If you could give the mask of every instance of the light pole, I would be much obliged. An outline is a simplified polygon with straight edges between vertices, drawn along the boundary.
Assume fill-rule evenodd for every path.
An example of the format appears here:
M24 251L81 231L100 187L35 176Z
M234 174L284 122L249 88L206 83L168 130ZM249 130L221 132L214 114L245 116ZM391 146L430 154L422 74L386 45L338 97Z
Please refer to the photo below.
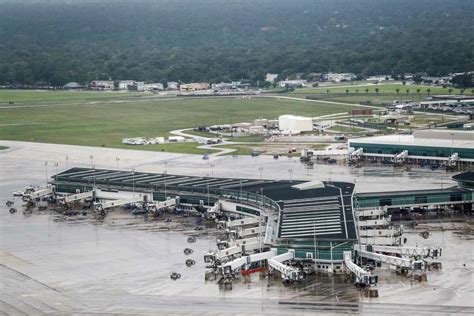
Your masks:
M342 189L341 188L336 186L332 184L324 184L327 185L329 187L335 188L335 189L339 190L340 197L342 206L342 212L344 220L345 230L346 238L348 238L347 224L345 210L345 206Z
M291 168L288 169L290 179L290 183L292 181L292 177L293 169Z
M117 166L117 170L120 171L120 167L119 162L120 164L120 158L118 157L116 157Z
M69 157L67 155L65 156L66 164L66 169L69 169L68 164Z
M454 133L450 133L452 142L451 145L451 157L453 154L454 140Z
M94 184L93 182L94 186L94 190L95 189L96 183L96 172L95 165L93 165L93 176Z
M209 185L209 174L206 175L207 183L207 201L208 199L207 203L209 209L210 204L210 200Z
M94 156L92 155L90 155L90 159L91 167L92 169L93 167Z
M317 267L316 260L318 258L317 254L316 237L315 225L315 221L311 222L313 223L313 237L314 251L314 255L315 269L315 271Z
M133 197L135 197L135 168L132 168L132 185L133 193Z
M167 191L166 183L167 171L165 171L167 170L163 171L164 181L164 199L166 202L167 198L167 194L166 189Z
M54 166L55 164L56 177L58 174L58 162L55 162Z
M240 199L241 204L242 202L243 197L242 194L242 180L240 180L240 193L239 195Z
M260 180L262 180L262 173L264 169L263 166L260 166L258 169L260 173Z
M47 186L48 183L48 161L45 161L44 166L45 164L45 180Z
M215 166L215 164L211 162L209 165L211 169L211 175L213 178L214 175L213 170Z

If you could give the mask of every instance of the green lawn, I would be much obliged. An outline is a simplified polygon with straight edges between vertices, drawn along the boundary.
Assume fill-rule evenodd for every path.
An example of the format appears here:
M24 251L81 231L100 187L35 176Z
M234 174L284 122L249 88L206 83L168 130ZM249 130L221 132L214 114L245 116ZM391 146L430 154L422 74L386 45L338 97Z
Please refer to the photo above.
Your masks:
M213 150L209 150L196 148L201 145L195 142L187 142L185 143L173 143L150 145L145 145L141 146L121 144L122 145L112 146L115 148L120 148L138 150L153 151L157 151L179 153L202 154L216 152Z
M125 148L121 142L122 138L143 136L144 137L167 136L169 131L176 129L217 124L226 124L247 121L252 121L256 118L261 117L272 119L284 114L291 114L313 116L343 112L348 110L351 106L288 100L279 100L268 98L257 98L245 99L237 98L194 98L166 100L153 99L145 100L125 100L121 103L105 102L91 105L87 102L71 105L57 105L45 107L28 107L0 108L0 139L93 146ZM132 148L148 150L160 150L163 148L151 146L135 146ZM176 146L165 149L182 152L182 148ZM43 92L38 92L40 99Z
M20 103L26 103L37 102L39 103L47 101L51 102L64 101L68 101L87 100L91 101L96 100L102 100L124 98L143 96L149 96L149 94L129 92L112 92L108 91L104 92L94 91L77 91L55 90L9 90L0 89L0 104L8 104L9 102Z
M426 95L414 95L412 94L408 95L400 93L401 94L396 94L388 96L380 96L382 95L376 96L377 95L368 96L363 94L359 95L348 96L338 97L327 97L321 98L321 100L332 101L346 103L358 104L361 102L365 102L370 101L371 105L378 106L389 103L393 103L396 100L402 101L407 100L418 102L422 101L426 101Z
M383 84L383 83L374 85L370 83L361 83L364 84L368 84L368 86L356 86L358 85L351 86L349 82L346 86L337 86L327 87L307 88L297 89L291 93L300 94L310 94L327 93L327 89L332 93L346 93L346 90L349 90L349 93L358 93L362 95L366 93L366 89L369 89L368 93L376 93L376 87L379 93L390 93L397 94L396 89L399 89L399 94L401 95L406 94L406 90L408 89L410 93L418 93L416 89L420 89L420 94L426 94L429 92L426 90L430 89L430 94L449 94L449 88L445 88L432 86L416 85L388 84ZM464 94L468 95L473 94L472 89L465 89ZM456 89L452 88L452 94L460 94L460 89Z

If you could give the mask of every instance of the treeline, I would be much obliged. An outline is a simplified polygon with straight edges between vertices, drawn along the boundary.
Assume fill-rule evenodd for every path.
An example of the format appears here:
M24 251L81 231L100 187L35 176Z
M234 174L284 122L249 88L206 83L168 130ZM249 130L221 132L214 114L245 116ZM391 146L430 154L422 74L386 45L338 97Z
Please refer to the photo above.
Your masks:
M72 81L84 83L94 79L132 79L153 82L180 81L184 82L201 81L215 82L246 79L255 84L258 80L262 85L266 72L277 73L284 77L297 73L328 72L352 72L363 76L423 72L435 76L456 72L474 70L474 33L472 29L472 14L474 10L474 0L357 0L235 0L166 0L108 1L53 0L49 1L0 1L0 84L43 84L60 85Z

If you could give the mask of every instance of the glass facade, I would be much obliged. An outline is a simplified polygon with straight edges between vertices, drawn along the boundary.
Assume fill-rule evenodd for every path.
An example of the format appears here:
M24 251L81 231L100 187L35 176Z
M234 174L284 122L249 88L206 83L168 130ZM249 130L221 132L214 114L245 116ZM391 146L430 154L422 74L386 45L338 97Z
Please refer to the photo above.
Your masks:
M354 202L358 208L373 208L387 206L392 206L394 207L407 205L428 204L448 204L451 202L472 201L473 197L473 192L469 191L459 191L447 190L444 192L432 192L408 194L409 193L395 193L390 196L384 195L383 197L371 196L364 196L363 194L355 195Z
M411 156L438 157L449 157L453 153L458 153L461 158L470 159L474 159L474 149L466 148L435 147L427 146L420 146L397 144L373 144L365 143L351 142L349 146L356 148L363 148L363 153L383 154L394 155L400 153L405 150L408 150L408 154Z
M308 258L308 254L312 254L312 258L323 260L343 261L343 251L352 251L353 246L353 242L336 242L316 241L316 250L313 242L297 242L291 243L287 246L283 247L277 247L277 254L279 255L287 252L290 250L295 251L295 257L301 259Z

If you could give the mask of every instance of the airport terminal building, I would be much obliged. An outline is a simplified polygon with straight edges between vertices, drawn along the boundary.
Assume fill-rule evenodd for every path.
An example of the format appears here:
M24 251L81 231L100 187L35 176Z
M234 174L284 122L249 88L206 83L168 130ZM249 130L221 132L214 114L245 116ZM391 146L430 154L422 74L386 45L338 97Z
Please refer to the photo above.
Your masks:
M343 182L319 182L315 183L302 181L222 178L188 176L124 171L81 168L72 168L54 176L55 189L58 193L73 194L93 191L97 200L102 197L113 198L114 193L118 198L132 194L145 200L162 201L171 198L179 197L179 204L190 206L205 212L217 204L222 212L236 216L261 218L266 222L264 230L259 232L266 246L276 249L278 253L284 253L290 250L295 252L295 258L317 260L328 265L325 269L342 269L343 252L352 250L357 237L352 204L354 184Z
M348 147L352 150L362 149L363 156L378 159L384 159L391 158L406 151L408 155L407 159L417 162L427 161L430 162L441 162L448 161L451 157L455 157L459 163L470 166L474 165L474 131L467 131L432 129L434 130L417 130L411 135L391 135L357 138L353 138L348 141Z

